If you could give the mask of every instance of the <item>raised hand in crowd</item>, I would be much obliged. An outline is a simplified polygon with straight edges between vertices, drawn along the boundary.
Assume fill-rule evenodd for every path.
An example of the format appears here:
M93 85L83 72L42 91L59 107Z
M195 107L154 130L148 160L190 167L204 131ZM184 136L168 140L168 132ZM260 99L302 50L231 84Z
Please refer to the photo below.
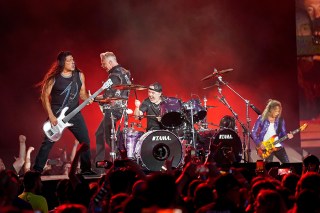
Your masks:
M20 135L19 138L19 157L15 159L15 161L12 166L13 166L14 170L18 175L23 166L25 162L26 150L26 137L24 135Z
M25 160L24 171L25 172L29 171L31 167L31 152L34 151L34 147L29 147L27 151Z

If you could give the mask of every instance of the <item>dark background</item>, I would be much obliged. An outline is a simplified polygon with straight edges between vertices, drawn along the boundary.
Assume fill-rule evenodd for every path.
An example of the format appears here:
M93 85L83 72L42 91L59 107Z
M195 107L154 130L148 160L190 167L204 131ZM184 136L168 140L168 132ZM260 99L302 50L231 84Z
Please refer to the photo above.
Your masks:
M1 145L0 155L8 165L14 161L13 156L18 156L18 136L23 133L27 138L27 146L34 146L35 150L32 154L33 160L42 141L42 126L47 117L39 99L39 89L35 86L42 78L61 50L68 50L72 52L78 66L85 74L87 87L92 93L100 88L107 75L100 65L99 53L107 51L111 51L115 53L120 64L131 71L135 83L145 85L158 81L163 85L165 95L178 97L186 101L199 95L201 99L206 96L209 105L218 106L208 111L208 121L217 124L224 115L231 114L229 110L216 99L217 88L206 90L201 89L214 83L214 78L201 83L200 79L212 73L215 68L219 69L234 68L232 72L226 73L223 77L235 91L262 110L269 98L280 100L283 105L283 115L287 122L287 130L296 129L299 125L298 91L296 66L295 27L295 6L293 0L269 1L245 0L241 1L227 0L223 1L213 0L196 1L190 0L156 1L77 1L73 0L57 1L6 1L2 0L0 4L0 54L1 61L0 88L2 92L1 116L2 120L0 139ZM102 115L97 105L93 104L82 110L86 120L91 140L91 146L94 155L95 143L94 133L100 122ZM239 115L242 122L246 122L246 106L243 100L224 86L223 93L232 107ZM66 147L70 153L74 138L67 130L63 137L54 147L51 153L52 158L58 153L58 148ZM297 136L287 144L299 151L301 139ZM253 110L249 109L252 126L257 116ZM140 101L147 97L147 91L138 91ZM129 107L133 110L134 96L129 101Z

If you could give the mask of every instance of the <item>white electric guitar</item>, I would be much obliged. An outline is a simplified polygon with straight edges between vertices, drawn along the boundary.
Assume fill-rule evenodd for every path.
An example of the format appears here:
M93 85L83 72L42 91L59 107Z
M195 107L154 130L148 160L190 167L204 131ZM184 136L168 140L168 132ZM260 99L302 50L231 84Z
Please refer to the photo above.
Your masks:
M53 142L58 141L61 137L64 130L66 128L73 125L73 124L67 122L73 117L81 110L92 100L102 92L103 90L111 87L113 83L112 84L111 78L104 83L102 87L87 99L80 105L67 115L65 115L65 112L70 108L68 107L63 108L58 118L57 119L57 125L53 126L50 122L49 120L45 122L43 126L43 130L46 136Z

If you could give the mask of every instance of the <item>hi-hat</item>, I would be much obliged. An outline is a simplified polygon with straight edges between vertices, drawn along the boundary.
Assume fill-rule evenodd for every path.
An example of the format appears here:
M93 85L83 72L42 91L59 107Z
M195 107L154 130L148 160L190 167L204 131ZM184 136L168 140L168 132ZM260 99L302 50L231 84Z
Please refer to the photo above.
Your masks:
M143 90L147 89L147 87L142 85L126 84L122 84L118 85L112 86L112 88L122 90Z
M110 97L103 99L99 100L95 99L94 102L105 103L110 103L111 101L120 100L127 100L127 98L119 97Z
M222 74L229 72L233 70L231 67L230 69L226 69L222 70L219 71L215 69L213 73L207 76L200 80L203 81L209 79L213 77L215 77Z

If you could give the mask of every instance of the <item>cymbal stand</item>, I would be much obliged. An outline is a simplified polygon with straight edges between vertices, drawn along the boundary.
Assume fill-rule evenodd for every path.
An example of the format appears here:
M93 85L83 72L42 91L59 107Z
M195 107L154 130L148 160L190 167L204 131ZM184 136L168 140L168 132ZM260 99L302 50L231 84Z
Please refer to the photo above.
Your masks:
M192 102L190 102L188 103L186 108L191 111L191 121L192 141L194 149L196 149L196 145L195 132L193 115L194 115L193 109Z
M119 126L118 131L123 121L123 133L122 131L124 143L124 147L127 148L126 145L127 147L127 135L129 127L128 122L127 104L127 101L125 101L125 105L124 103L121 108L123 109L122 115L120 120L119 122ZM122 146L121 147L122 149Z
M114 162L116 158L116 152L115 143L117 139L115 128L115 124L114 120L116 119L113 115L111 111L111 116L110 116L112 124L111 131L111 150L110 154L112 159L112 162Z
M206 131L208 128L207 115L201 122L201 127L205 129ZM203 102L204 100L204 107L206 111L208 111L207 108L207 99L204 95Z
M249 100L248 100L244 98L237 92L232 88L227 83L222 80L222 76L218 75L217 80L218 78L219 85L221 84L220 83L226 86L234 93L244 101L246 105L246 118L247 126L245 126L236 116L236 118L240 124L243 130L243 134L244 138L243 145L244 161L246 162L250 162L251 158L250 139L252 139L252 136L249 130L250 130L250 124L251 120L249 116L249 108L250 104ZM221 90L220 86L219 87L218 85L218 90ZM220 94L221 96L221 92L219 92Z

